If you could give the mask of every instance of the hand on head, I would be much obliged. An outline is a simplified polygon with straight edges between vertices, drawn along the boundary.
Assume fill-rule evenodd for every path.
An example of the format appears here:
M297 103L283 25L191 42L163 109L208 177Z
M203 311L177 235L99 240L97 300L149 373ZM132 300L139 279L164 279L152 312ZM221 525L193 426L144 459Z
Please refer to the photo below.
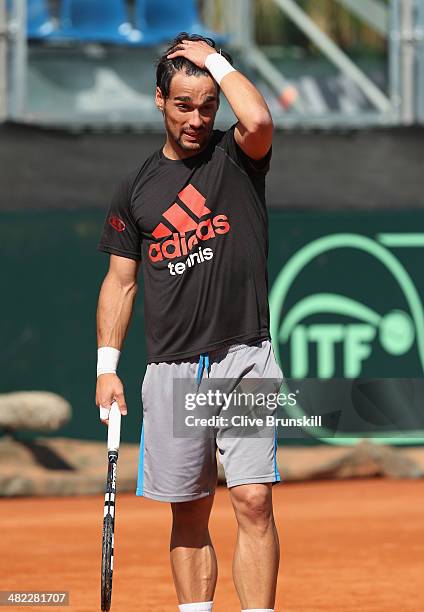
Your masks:
M200 68L204 69L206 60L207 57L212 54L217 53L216 49L203 41L194 41L184 40L176 46L172 52L167 55L167 59L173 59L177 57L184 57L196 65Z

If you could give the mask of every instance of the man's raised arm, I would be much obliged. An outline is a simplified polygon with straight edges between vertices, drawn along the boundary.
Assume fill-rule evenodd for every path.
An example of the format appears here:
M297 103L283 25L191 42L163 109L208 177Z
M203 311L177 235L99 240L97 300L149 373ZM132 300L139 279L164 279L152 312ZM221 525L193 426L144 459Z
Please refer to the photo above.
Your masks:
M97 311L97 334L98 350L96 400L96 406L109 409L114 399L118 403L121 413L125 415L127 411L122 382L116 374L120 353L128 330L137 290L137 277L140 261L114 255L111 255L109 269L100 289ZM106 413L101 415L102 422L108 423Z

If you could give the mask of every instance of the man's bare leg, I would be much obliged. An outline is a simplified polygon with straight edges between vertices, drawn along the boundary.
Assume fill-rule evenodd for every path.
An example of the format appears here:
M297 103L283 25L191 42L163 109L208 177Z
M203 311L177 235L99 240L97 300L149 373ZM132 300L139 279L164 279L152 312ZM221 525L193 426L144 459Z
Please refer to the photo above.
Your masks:
M240 600L242 609L274 609L280 553L278 536L273 516L272 501L272 487L270 483L264 484L248 484L233 487L229 490L238 525L238 536L233 561L233 578Z
M171 566L176 590L179 603L204 602L213 600L217 578L217 562L215 552L210 537L208 526L209 519L214 497L212 495L195 501L171 503L173 522L171 535L170 552Z

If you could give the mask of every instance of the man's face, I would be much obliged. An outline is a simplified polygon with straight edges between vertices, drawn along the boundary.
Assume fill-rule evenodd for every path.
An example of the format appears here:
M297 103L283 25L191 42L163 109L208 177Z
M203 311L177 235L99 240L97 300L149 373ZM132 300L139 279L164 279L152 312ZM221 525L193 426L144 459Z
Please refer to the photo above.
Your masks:
M161 90L157 87L156 94L156 104L163 112L167 134L174 147L185 157L196 154L204 149L210 138L219 104L216 85L211 76L189 76L183 71L178 71L172 78L168 99L164 99Z

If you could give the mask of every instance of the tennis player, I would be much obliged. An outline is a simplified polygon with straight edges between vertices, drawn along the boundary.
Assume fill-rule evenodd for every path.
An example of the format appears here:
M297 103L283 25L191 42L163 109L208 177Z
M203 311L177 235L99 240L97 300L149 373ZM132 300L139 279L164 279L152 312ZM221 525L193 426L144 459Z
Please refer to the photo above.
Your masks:
M280 480L276 463L275 437L224 437L218 432L214 440L209 437L183 438L173 435L173 382L176 378L197 381L213 378L241 380L248 377L283 380L270 343L267 270L268 232L265 198L265 177L270 165L273 124L266 102L254 85L232 66L230 56L216 50L214 41L182 32L157 64L156 104L163 117L167 141L120 184L112 200L98 248L111 255L109 269L101 287L97 312L98 356L96 403L106 424L109 406L116 398L122 414L127 414L123 386L116 373L136 294L138 269L142 261L145 321L148 362L142 388L143 415L137 495L171 503L173 518L170 548L171 567L181 612L211 611L217 576L217 562L208 527L217 478L216 451L218 447L238 526L232 573L243 611L273 612L279 561L279 543L273 516L272 484ZM213 130L220 99L220 90L225 95L238 121L227 131Z

